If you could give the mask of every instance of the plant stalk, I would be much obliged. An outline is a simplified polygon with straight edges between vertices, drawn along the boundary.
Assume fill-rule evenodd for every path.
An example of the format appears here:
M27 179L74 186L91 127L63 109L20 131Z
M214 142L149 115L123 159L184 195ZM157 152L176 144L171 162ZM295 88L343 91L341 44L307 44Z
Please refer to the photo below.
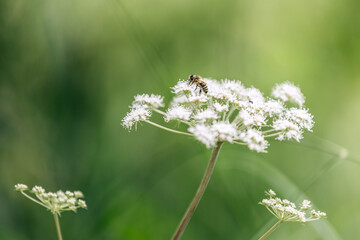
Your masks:
M203 195L211 177L220 150L223 143L224 142L218 142L213 149L212 153L210 158L206 169L200 184L196 193L194 197L184 215L174 234L172 238L172 240L176 240L180 239L184 231L201 199Z
M63 240L62 236L61 231L60 225L57 213L52 214L54 215L54 218L57 231L58 238L59 240Z
M265 234L261 236L258 240L262 240L268 237L273 231L279 227L282 222L282 221L279 220L279 221L272 226Z
M184 132L179 131L165 127L161 125L155 123L148 120L146 120L144 121L150 124L165 130L171 132L184 135L189 136L193 136L192 134Z

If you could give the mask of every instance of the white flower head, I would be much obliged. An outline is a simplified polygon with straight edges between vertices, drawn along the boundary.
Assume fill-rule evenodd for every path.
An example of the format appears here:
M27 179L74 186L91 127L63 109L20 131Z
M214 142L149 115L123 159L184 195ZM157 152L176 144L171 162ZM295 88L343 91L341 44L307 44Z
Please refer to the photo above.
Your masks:
M282 102L276 100L270 99L269 100L265 102L263 108L264 112L270 116L271 117L275 116L273 115L278 115L284 111L284 107Z
M156 108L163 107L164 105L163 101L163 97L159 95L150 94L152 95L145 94L141 94L143 95L138 95L134 97L134 104L145 104L152 107Z
M243 96L245 90L245 86L241 83L241 81L232 80L228 80L226 79L221 82L223 88L233 93L239 97Z
M305 130L311 131L314 124L313 117L307 109L303 108L304 98L299 88L288 82L276 86L272 93L275 98L265 97L261 91L254 87L246 88L242 82L234 80L225 80L219 81L208 78L199 78L199 82L190 85L189 81L179 80L172 90L174 96L170 103L170 107L164 110L160 110L164 105L162 96L151 94L137 95L131 107L131 111L122 119L122 125L130 131L139 122L144 121L167 131L193 137L208 147L213 147L218 142L229 142L235 144L246 145L249 149L264 153L269 145L268 138L274 138L281 141L293 139L300 141ZM171 121L176 121L180 124L185 124L187 131L179 131L153 122L149 119L153 113L162 114L165 124ZM298 103L299 108L289 107L284 103L288 101ZM203 91L199 92L199 87L208 89L207 93Z
M267 190L269 191L265 191L265 194L271 197L275 197L276 195L275 191L274 191L271 189Z
M180 105L180 106L173 107L167 110L166 114L164 117L165 121L168 122L171 120L183 120L187 121L189 120L192 113L192 112L193 111L188 108L184 107Z
M179 81L173 88L172 86L173 91L172 92L176 94L188 94L194 92L196 86L188 84L188 81L179 80Z
M218 141L226 142L230 142L231 143L236 139L238 138L238 132L235 125L227 122L215 122L211 127L211 131L213 131L216 136Z
M26 192L28 189L27 185L21 184L15 185L15 190L21 191L22 194L31 200L41 205L50 211L54 214L60 215L61 212L68 211L70 210L75 212L79 208L87 208L86 204L84 200L80 199L84 197L81 191L77 191L73 192L69 191L64 192L60 190L55 193L53 192L46 192L44 188L40 186L34 186L30 192L30 193L34 194L34 197L29 196ZM37 200L35 198L36 196Z
M184 104L188 104L189 102L189 97L188 97L185 95L176 95L172 100L170 104L171 107L180 105Z
M317 220L326 216L326 214L322 212L311 209L311 203L308 199L303 201L300 208L297 208L295 204L286 199L274 198L277 194L271 189L265 194L270 198L264 199L258 204L264 205L273 215L277 217L279 221L284 222L300 222L304 223L305 222Z
M277 119L273 124L273 128L280 131L278 136L276 139L281 141L286 140L294 139L299 142L303 137L302 135L303 133L299 126L296 124L286 119Z
M123 126L129 130L135 125L135 127L137 123L141 121L144 121L150 118L151 117L151 113L148 109L146 105L142 105L144 106L138 106L130 111L123 120L122 123Z
M24 184L16 184L15 186L15 190L18 191L24 191L28 189L28 186Z
M263 104L265 100L263 96L263 95L259 89L252 87L250 88L245 89L244 93L244 97L246 97L248 101L248 102L252 103Z
M215 80L213 80L207 79L208 91L208 95L213 98L219 100L229 101L233 101L236 99L236 95L233 93L228 89L224 88L222 84L219 82Z
M312 210L311 211L311 216L315 219L323 218L326 217L326 213L320 211Z
M243 109L239 112L239 117L242 121L242 123L246 126L261 126L265 125L266 121L266 117L265 117L263 112L261 111L252 111L254 110L250 107Z
M205 122L209 120L215 120L219 118L219 117L215 111L211 109L205 109L200 111L194 115L194 119L200 122Z
M205 103L210 99L205 95L199 95L193 94L188 97L189 101L189 102L198 103Z
M35 194L41 194L45 193L45 189L40 186L35 186L32 188L32 192Z
M272 92L272 96L285 102L289 101L298 105L301 107L304 103L305 102L305 98L300 89L300 88L289 82L285 82L281 84L277 84L273 89Z
M213 132L209 126L202 124L198 124L194 126L189 128L188 131L193 134L196 139L206 145L207 149L208 148L215 146L217 139L216 133Z
M213 104L214 110L219 113L227 112L229 110L229 106L226 104L221 104L217 102Z
M290 108L289 110L285 112L285 117L297 124L300 128L305 129L311 132L314 125L313 117L306 109Z
M303 210L307 210L311 208L311 201L307 200L303 200L302 204L301 205L301 209Z
M268 146L269 145L268 141L266 141L263 134L259 131L255 129L248 129L247 131L240 134L240 138L246 143L248 144L249 149L254 150L258 152L266 152L266 150L265 150Z

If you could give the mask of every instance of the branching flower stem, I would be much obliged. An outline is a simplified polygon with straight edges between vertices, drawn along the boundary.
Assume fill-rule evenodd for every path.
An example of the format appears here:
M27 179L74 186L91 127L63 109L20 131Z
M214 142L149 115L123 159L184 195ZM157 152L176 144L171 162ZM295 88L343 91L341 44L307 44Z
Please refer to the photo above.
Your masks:
M150 124L160 128L167 131L180 134L189 136L193 136L193 135L189 133L183 132L168 128L163 126L150 121L148 120L146 120L144 121Z
M158 113L162 115L166 115L166 113L158 109L154 108L152 108L153 111Z
M59 221L58 216L58 214L57 213L53 213L56 227L57 231L58 238L59 240L63 240L61 230Z
M75 191L73 192L68 190L64 192L60 190L56 192L46 192L44 188L40 186L35 186L30 190L28 186L24 184L20 183L15 185L15 190L18 191L27 198L36 203L44 207L53 214L54 219L57 232L58 240L63 240L59 221L59 217L61 212L67 211L71 211L76 212L78 208L82 208L86 209L87 205L83 199L85 197L81 191ZM33 195L38 199L36 199L24 192L28 191Z
M284 223L280 220L272 226L265 234L261 236L258 240L262 240L268 237L273 231L279 227L281 223Z
M266 138L277 136L281 134L281 132L278 132L271 134L263 136Z
M42 206L46 208L48 208L48 207L44 205L44 204L39 201L38 201L27 194L23 191L21 191L21 195L22 194L29 199Z
M180 239L195 210L201 199L204 193L209 182L220 150L222 146L223 142L218 142L213 149L212 153L203 177L196 193L194 197L184 215L174 234L172 238L172 240L176 240Z

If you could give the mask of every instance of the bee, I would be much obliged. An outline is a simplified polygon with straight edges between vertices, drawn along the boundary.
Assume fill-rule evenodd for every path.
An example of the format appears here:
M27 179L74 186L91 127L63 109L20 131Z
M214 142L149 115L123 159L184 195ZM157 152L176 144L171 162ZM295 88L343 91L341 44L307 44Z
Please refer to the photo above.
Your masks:
M195 84L196 86L195 91L199 86L200 90L199 93L201 94L202 91L206 93L208 93L208 88L206 82L203 80L202 80L201 76L197 75L190 75L188 81L189 79L189 85L191 85Z

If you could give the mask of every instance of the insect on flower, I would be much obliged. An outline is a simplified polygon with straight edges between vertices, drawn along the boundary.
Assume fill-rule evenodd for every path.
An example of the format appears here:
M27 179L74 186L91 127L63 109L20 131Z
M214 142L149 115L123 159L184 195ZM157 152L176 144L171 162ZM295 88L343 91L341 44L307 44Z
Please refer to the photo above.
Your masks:
M206 82L200 77L202 76L196 75L190 75L188 81L189 79L189 85L193 85L194 84L196 85L196 89L195 90L199 87L200 89L199 93L201 94L202 91L206 93L208 93L208 88Z

